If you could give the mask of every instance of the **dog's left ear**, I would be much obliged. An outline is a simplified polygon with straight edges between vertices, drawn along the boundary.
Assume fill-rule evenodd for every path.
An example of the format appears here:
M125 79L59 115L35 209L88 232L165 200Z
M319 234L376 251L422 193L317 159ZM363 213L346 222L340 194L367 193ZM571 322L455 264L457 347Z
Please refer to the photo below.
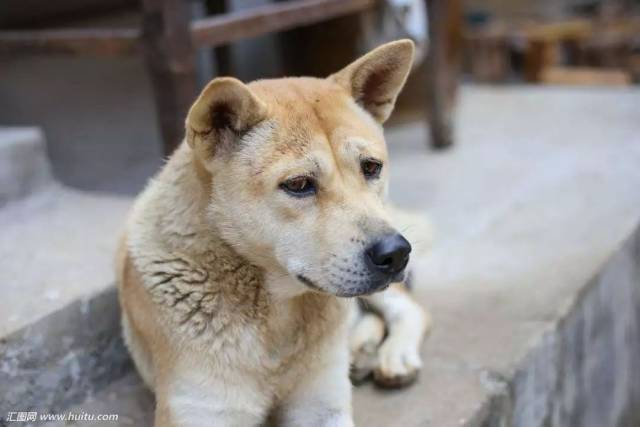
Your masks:
M359 105L371 114L378 122L382 123L387 120L391 113L398 95L404 85L412 65L414 53L414 44L411 40L405 39L382 45L349 65L345 68L329 77L347 90Z
M266 105L252 92L250 88L235 78L224 77L212 80L203 90L190 109L186 121L186 139L191 148L207 160L216 153L233 147L243 134L249 130L266 117L267 111Z

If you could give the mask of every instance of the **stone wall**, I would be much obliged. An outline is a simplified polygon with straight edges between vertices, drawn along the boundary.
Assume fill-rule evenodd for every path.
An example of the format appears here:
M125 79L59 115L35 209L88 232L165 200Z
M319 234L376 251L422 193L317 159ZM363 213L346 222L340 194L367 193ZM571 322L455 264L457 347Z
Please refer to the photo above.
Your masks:
M584 290L564 319L560 320L554 329L546 332L536 347L527 357L512 379L494 399L492 412L483 425L487 427L511 426L523 427L640 427L640 227L633 234L605 265Z

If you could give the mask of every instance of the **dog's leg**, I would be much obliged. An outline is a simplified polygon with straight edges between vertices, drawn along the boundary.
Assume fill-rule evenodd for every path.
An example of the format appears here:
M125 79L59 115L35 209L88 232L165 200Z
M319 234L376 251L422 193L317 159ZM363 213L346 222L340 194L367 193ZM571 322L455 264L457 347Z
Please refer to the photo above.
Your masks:
M380 316L374 313L364 311L358 306L354 305L353 310L357 311L353 326L352 325L349 340L349 346L351 358L351 367L350 374L351 380L355 385L365 380L378 364L378 348L383 340L385 332L385 327L384 322Z
M132 326L126 311L123 310L121 320L123 338L125 343L134 362L136 368L146 386L153 392L154 388L153 367L151 355L145 342Z
M348 370L349 358L346 341L342 341L342 346L333 346L329 349L332 353L326 361L321 362L322 366L313 369L301 381L279 409L278 425L289 427L305 426L322 427L353 427L351 404L351 385L347 375Z
M378 312L384 318L387 329L387 337L378 350L378 364L374 371L374 381L379 385L386 387L400 387L410 383L416 378L421 365L421 359L419 353L420 346L424 337L431 325L431 317L412 297L403 284L395 282L387 290L364 298L374 311Z
M156 388L156 406L155 427L198 427L206 425L213 425L223 427L249 427L262 425L266 418L270 401L261 394L261 388L253 381L243 381L242 375L226 375L234 381L217 382L218 378L208 378L206 374L195 372L192 365L191 372L186 372L184 368L175 370L170 378L159 376Z

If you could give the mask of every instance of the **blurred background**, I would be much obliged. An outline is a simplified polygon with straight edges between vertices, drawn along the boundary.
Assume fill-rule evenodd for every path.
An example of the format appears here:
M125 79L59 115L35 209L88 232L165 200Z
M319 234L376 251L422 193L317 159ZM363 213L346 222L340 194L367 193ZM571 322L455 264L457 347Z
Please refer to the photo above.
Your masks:
M432 313L436 327L422 350L425 366L417 384L401 393L384 393L368 385L356 389L354 407L358 426L469 426L640 427L640 39L640 0L1 0L0 5L0 343L0 427L21 414L65 413L118 414L118 421L90 422L51 421L48 425L152 425L153 398L136 376L120 338L119 312L112 271L113 252L133 198L183 138L185 114L201 87L216 76L229 75L245 80L297 75L327 76L383 42L409 37L417 43L416 64L385 130L391 158L391 200L398 205L417 211L432 221L436 236L428 258L416 260L416 296Z
M393 119L397 120L425 120L431 116L435 147L451 144L448 128L459 83L510 85L516 84L602 86L631 86L640 80L640 25L637 0L468 0L434 1L428 14L424 0L267 1L249 0L138 1L132 0L5 0L0 5L0 50L2 57L0 88L0 124L38 126L45 132L54 173L62 182L83 189L135 193L182 136L184 113L200 87L216 75L233 75L245 81L287 75L326 76L382 42L411 36L420 45L416 66Z

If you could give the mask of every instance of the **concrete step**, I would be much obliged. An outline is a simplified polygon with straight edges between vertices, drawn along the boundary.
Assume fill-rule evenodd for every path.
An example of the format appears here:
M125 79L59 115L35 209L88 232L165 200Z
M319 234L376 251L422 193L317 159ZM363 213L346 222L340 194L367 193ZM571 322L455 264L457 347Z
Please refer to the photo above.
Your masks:
M377 427L398 426L432 426L436 427L461 426L612 426L631 427L640 425L640 369L640 227L633 234L600 269L599 273L588 282L577 299L557 318L530 325L529 331L511 331L512 335L504 332L505 326L497 328L495 336L482 335L483 325L474 332L472 324L466 333L457 329L441 332L455 337L435 337L425 346L426 364L418 384L406 391L382 391L366 385L356 389L354 407L356 425ZM154 397L135 373L130 373L82 403L69 409L66 414L118 414L118 425L149 427L153 425ZM508 370L495 370L487 364L467 363L460 359L469 358L469 354L444 355L457 343L470 353L477 352L477 347L486 347L498 357L515 356L514 351L526 333L530 342L519 344L526 348ZM80 427L112 427L114 421L47 422L49 427L72 425ZM476 310L463 311L461 306L452 305L443 309L453 311L449 316L469 316L468 320L457 320L458 325L478 319ZM468 306L495 304L493 295L477 296Z
M44 138L38 129L4 129L0 130L0 184L4 205L0 205L0 285L3 291L0 300L0 423L7 408L61 408L86 397L88 392L108 382L129 363L117 332L119 317L113 284L112 262L118 236L131 200L124 198L80 192L58 185L50 175Z
M397 204L429 213L437 232L435 248L428 258L417 260L416 295L433 314L436 328L422 349L425 367L418 382L406 391L384 392L367 385L357 388L354 401L357 425L378 426L613 426L638 426L640 354L640 288L637 223L640 216L640 125L637 120L640 91L469 87L463 90L459 116L458 147L436 156L425 151L426 131L419 123L389 129L392 173L391 193ZM67 411L69 401L76 400L73 412L119 414L119 425L150 425L153 400L131 370L118 338L117 308L112 287L70 306L74 325L47 316L35 329L47 324L48 338L85 331L96 337L69 349L39 361L33 355L50 345L33 345L29 353L13 352L13 361L36 376L49 378L51 386L38 388L31 398L13 399L10 408L55 412ZM76 375L58 376L59 360L75 360ZM0 275L8 265L25 265L8 251L0 261ZM76 251L65 266L75 266L86 256ZM0 384L22 384L23 377L3 377ZM62 399L56 398L65 383L68 390L81 390ZM107 356L100 358L85 357L98 349ZM0 376L7 364L0 351ZM95 228L90 220L81 226L84 231ZM118 211L105 205L101 212ZM74 327L83 321L89 328ZM70 425L101 425L78 422Z

